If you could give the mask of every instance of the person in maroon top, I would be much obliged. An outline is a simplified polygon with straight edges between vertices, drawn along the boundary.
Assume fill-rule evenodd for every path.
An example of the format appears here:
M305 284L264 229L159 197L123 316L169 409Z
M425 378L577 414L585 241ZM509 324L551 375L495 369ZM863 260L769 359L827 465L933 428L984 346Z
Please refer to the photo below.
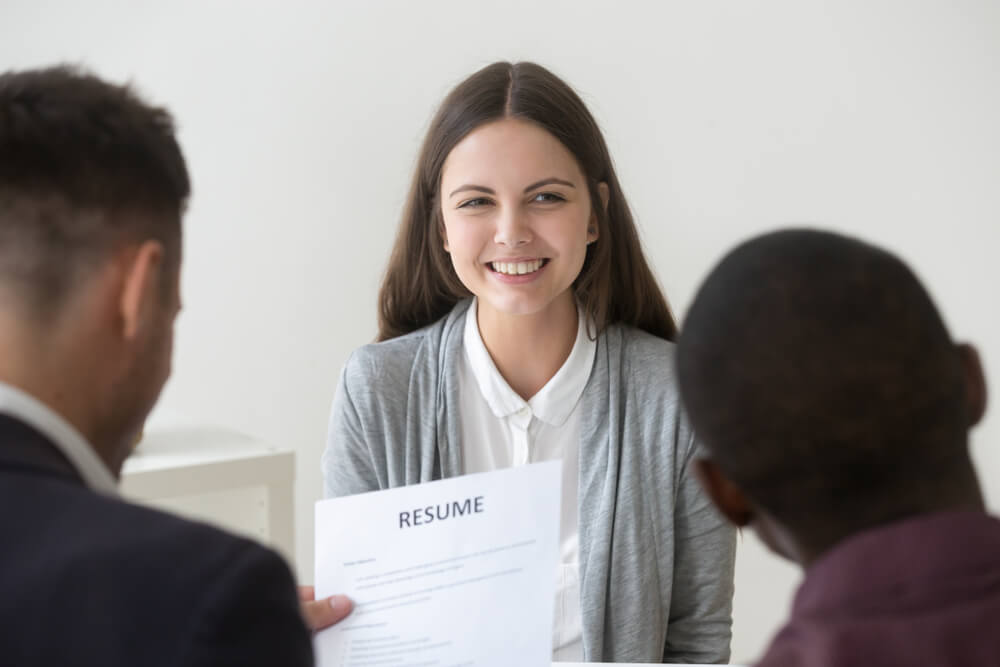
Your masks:
M854 239L820 231L788 230L757 237L732 250L713 270L699 290L684 323L676 351L682 400L708 454L695 462L696 473L722 513L738 526L752 526L769 548L801 564L806 572L786 626L776 635L759 666L917 665L958 666L1000 665L1000 521L987 513L968 449L968 430L982 418L986 402L985 380L974 348L954 343L932 301L911 270L893 254Z

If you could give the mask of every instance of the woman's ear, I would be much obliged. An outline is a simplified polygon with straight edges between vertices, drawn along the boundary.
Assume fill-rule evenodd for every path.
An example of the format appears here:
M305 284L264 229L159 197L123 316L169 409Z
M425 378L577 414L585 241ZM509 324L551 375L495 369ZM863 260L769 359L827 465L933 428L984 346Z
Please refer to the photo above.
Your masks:
M607 214L609 203L610 193L609 186L604 182L600 182L598 185L598 191L602 204L605 214Z
M587 231L587 240L588 244L592 243L599 238L599 231L598 220L596 212L592 212ZM610 192L606 183L600 182L597 187L598 192L605 215L607 214Z
M444 216L439 208L434 216L434 222L437 226L444 251L450 253L450 248L448 240L447 231L444 221Z

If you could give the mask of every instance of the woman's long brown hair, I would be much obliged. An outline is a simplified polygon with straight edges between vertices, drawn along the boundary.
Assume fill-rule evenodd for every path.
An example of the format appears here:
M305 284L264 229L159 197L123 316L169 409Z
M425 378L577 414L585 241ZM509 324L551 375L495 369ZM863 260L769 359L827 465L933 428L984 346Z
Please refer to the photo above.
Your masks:
M442 103L423 142L403 217L379 294L379 341L392 339L431 324L446 315L458 301L471 295L467 288L461 283L443 246L441 208L439 196L441 174L445 160L455 145L480 125L509 117L532 121L556 137L574 155L584 173L598 223L598 240L588 246L584 265L573 286L577 298L600 332L612 323L624 322L672 342L678 330L665 298L643 254L634 220L624 197L601 131L578 95L555 75L537 64L497 62L478 71L459 84ZM606 210L601 202L598 186L603 181L610 191Z

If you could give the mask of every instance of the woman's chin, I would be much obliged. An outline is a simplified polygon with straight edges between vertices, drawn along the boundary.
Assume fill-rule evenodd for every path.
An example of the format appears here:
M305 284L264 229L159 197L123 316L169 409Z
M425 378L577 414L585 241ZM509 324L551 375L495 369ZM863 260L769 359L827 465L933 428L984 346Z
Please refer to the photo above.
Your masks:
M562 301L567 299L570 304L573 298L570 289L567 293L552 297L544 297L540 295L497 295L493 294L477 295L480 312L489 311L498 316L505 317L527 317L540 315L552 311L562 310ZM575 316L575 307L573 311Z

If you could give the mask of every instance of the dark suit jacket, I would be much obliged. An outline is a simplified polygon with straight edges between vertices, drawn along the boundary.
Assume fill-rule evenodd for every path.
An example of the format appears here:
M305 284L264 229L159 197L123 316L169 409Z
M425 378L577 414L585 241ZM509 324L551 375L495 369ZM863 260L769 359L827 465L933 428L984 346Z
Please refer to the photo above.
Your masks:
M0 414L0 663L6 667L51 666L151 667L226 666L312 666L311 638L301 619L293 579L283 560L270 550L215 529L89 491L65 457L41 434L15 419Z

